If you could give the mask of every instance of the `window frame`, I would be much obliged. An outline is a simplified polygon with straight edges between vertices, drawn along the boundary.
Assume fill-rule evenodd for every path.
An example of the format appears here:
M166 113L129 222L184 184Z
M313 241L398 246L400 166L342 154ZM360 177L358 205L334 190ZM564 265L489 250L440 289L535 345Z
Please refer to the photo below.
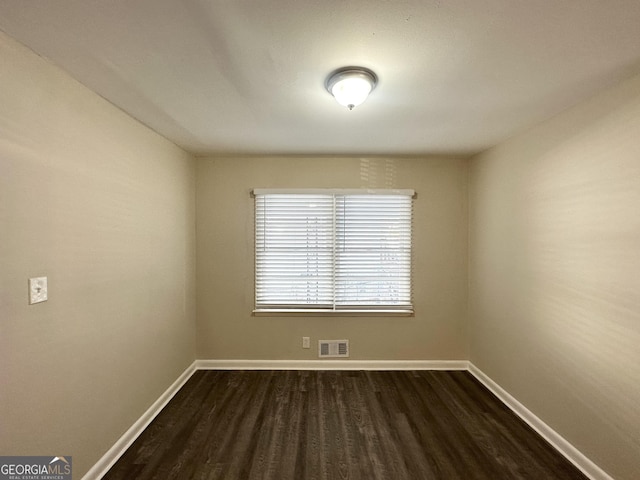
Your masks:
M409 227L410 238L409 243L409 303L406 308L376 308L372 304L364 308L334 308L312 308L306 307L302 308L288 307L283 308L258 306L257 294L258 290L257 279L258 268L257 249L257 203L254 199L254 239L253 243L254 257L254 308L252 312L253 316L332 316L355 317L359 316L374 317L401 317L414 316L415 310L413 291L413 247L414 241L413 214L414 200L417 196L414 190L403 189L275 189L255 189L251 191L251 197L268 194L299 194L342 195L346 196L353 195L400 195L410 197L411 201ZM337 227L334 217L334 232ZM334 249L336 240L334 236Z

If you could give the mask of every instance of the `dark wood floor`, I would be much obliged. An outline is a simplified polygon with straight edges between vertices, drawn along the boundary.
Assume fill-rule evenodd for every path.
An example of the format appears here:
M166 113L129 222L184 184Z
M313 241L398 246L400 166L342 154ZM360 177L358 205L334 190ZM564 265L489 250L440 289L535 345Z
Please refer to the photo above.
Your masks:
M105 476L105 480L166 479L242 479L336 479L388 480L421 479L536 479L587 479L582 474L517 417L466 371L412 371L408 372L334 371L197 371L182 389Z

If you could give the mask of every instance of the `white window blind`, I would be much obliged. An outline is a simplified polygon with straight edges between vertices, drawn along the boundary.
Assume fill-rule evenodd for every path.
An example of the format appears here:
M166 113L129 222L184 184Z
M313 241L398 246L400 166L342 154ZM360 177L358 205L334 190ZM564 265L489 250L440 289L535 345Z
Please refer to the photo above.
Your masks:
M286 310L355 311L411 311L411 264L412 190L358 191L291 191L255 190L255 295L257 311Z

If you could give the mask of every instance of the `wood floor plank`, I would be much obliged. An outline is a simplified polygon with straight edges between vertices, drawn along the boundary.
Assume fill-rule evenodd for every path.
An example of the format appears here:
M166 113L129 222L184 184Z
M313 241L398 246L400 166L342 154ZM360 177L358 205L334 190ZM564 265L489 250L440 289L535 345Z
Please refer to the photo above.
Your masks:
M586 480L585 476L512 412L468 372L426 371L386 372L355 371L197 371L105 476L103 480L247 480L418 480L492 480L509 479Z

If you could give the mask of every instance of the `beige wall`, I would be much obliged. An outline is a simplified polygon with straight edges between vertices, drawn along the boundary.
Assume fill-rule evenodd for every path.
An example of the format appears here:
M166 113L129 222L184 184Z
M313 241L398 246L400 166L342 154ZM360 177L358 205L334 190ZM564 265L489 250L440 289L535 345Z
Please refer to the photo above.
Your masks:
M195 161L186 153L138 123L30 51L0 33L0 297L0 455L73 455L74 478L80 478L195 359ZM29 307L27 300L27 278L34 276L49 276L49 301Z
M640 77L635 78L471 160L470 176L470 315L471 361L602 468L618 479L637 479L640 475Z
M207 158L199 159L197 173L197 255L198 327L197 356L201 359L317 359L317 339L350 339L351 359L422 360L466 359L468 354L466 325L467 291L467 162L452 158L403 159L362 158ZM414 188L418 193L414 214L414 261L415 317L376 318L346 317L255 317L251 315L254 299L253 200L250 196L251 188L298 188ZM301 349L302 335L311 337L312 350Z

